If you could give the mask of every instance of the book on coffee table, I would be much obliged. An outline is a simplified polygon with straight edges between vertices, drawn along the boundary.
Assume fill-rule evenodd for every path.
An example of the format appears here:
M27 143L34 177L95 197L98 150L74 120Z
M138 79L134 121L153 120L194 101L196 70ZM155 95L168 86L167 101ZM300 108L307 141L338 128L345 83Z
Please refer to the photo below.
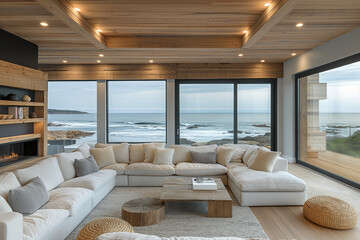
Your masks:
M196 178L192 178L193 191L194 190L217 190L217 185L214 179L212 178L202 178L202 181L198 181L198 179Z

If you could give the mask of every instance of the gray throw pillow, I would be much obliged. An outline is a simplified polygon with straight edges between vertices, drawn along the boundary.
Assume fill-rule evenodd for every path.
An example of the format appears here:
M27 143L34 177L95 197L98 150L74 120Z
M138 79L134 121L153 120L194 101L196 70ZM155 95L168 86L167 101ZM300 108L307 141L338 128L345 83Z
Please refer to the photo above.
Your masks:
M216 153L215 151L211 152L205 152L189 151L191 156L191 162L194 163L214 164L216 164Z
M81 159L75 159L75 169L77 177L85 176L86 175L95 172L99 171L98 165L97 164L93 156L89 156L89 157Z
M9 204L14 212L18 212L25 215L28 215L33 213L49 201L49 196L44 183L39 177L36 177L27 184L22 187L10 190L8 198Z

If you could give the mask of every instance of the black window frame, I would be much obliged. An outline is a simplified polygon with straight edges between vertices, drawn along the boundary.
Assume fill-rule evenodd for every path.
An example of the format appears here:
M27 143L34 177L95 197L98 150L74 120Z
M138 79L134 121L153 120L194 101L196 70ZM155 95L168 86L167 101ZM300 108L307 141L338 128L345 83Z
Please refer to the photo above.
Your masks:
M108 89L109 89L108 83L111 82L129 82L134 81L132 82L138 81L142 81L142 82L146 81L155 82L153 81L158 81L165 82L165 141L159 143L167 143L168 136L167 135L167 104L168 106L167 99L167 90L168 88L167 79L137 79L135 80L106 80L106 143L111 144L124 143L122 142L110 142L109 139L109 96L108 92L109 93ZM150 142L128 142L126 143L133 144L148 143Z
M209 79L199 80L193 79L189 80L181 79L176 79L175 82L175 144L180 144L180 85L183 84L233 84L234 97L233 98L233 128L234 132L233 139L235 145L237 142L238 120L238 98L237 100L238 86L240 84L270 84L271 88L271 150L276 152L277 148L277 79L275 78L263 79Z
M299 90L300 78L327 71L347 65L360 61L360 53L344 58L335 61L324 65L295 74L295 153L296 163L302 165L318 172L354 187L360 189L360 184L348 179L321 168L317 167L306 162L300 159L300 133L299 135L300 127L300 107L299 105L300 101Z

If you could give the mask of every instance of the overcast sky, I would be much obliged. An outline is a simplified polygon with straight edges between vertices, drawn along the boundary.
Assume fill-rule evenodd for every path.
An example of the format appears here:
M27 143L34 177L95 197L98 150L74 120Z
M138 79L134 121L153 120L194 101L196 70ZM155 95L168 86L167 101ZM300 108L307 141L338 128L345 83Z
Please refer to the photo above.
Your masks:
M110 112L164 112L166 105L166 95L165 91L166 85L164 81L108 81L109 91L109 102ZM320 100L320 106L321 112L360 112L360 61L346 66L321 73L320 76L321 82L327 82L327 100ZM180 90L181 112L232 112L233 104L233 85L227 84L182 84ZM60 109L77 110L96 113L96 81L74 81L72 82L49 82L49 108L56 109ZM238 89L238 106L239 112L270 112L270 86L265 84L241 84Z

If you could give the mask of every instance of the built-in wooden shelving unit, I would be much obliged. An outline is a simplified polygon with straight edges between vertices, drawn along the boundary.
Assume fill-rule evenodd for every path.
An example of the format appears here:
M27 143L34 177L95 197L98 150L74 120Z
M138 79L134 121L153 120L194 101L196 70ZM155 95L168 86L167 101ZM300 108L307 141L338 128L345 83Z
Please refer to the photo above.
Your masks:
M28 123L33 123L42 122L46 119L42 118L30 118L28 119L14 119L4 120L0 120L0 125L19 124Z
M38 106L42 107L44 106L44 102L29 102L17 101L1 100L0 101L0 106L27 106L31 107L29 106L35 106L33 107Z
M23 141L28 140L37 139L41 138L41 134L27 134L23 135L20 135L8 137L0 138L0 144L4 144L9 143Z

